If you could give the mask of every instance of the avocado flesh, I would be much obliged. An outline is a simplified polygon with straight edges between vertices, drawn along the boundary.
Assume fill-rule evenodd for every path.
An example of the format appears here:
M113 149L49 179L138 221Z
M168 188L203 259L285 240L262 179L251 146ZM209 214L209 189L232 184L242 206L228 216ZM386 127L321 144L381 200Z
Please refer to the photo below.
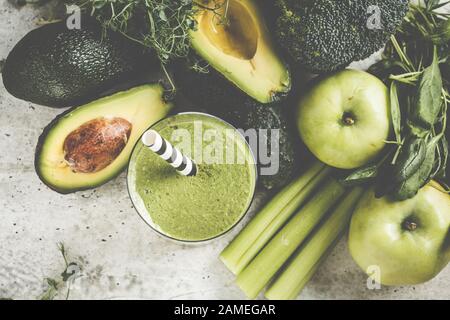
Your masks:
M197 22L197 29L190 32L191 44L198 54L230 81L253 98L262 103L270 103L283 97L289 92L291 85L290 75L286 66L275 51L263 18L259 10L252 0L229 0L228 7L224 0L214 1L202 0L203 6L213 7L222 4L215 13L210 10L200 10L196 18Z
M39 140L37 149L35 163L36 170L41 180L52 189L63 194L89 189L102 185L116 176L126 167L135 144L144 132L153 124L167 115L172 106L164 101L163 97L164 91L160 84L141 86L103 98L85 105L75 108L56 118L44 131ZM99 171L90 173L76 172L65 159L64 143L69 135L79 128L93 120L102 118L111 119L121 119L131 124L131 131L124 147L116 158L107 166Z

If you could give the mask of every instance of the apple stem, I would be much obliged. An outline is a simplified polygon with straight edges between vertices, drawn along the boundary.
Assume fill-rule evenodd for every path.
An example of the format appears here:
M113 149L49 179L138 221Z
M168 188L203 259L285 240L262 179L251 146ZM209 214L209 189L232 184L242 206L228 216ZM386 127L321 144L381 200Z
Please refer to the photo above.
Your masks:
M345 125L350 126L354 125L355 124L355 120L353 116L349 113L345 113L343 116L342 120Z
M404 228L405 229L409 231L415 231L417 228L418 227L417 223L410 221L405 221L403 226Z

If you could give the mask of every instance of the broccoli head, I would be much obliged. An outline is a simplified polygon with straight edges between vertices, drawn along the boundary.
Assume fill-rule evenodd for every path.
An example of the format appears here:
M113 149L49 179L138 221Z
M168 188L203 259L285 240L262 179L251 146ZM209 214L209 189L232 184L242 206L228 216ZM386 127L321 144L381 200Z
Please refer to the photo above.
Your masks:
M352 62L362 60L381 49L400 24L408 11L409 5L409 0L277 0L280 8L280 15L277 20L277 37L281 46L287 51L294 60L313 72L319 73L330 72L343 68Z

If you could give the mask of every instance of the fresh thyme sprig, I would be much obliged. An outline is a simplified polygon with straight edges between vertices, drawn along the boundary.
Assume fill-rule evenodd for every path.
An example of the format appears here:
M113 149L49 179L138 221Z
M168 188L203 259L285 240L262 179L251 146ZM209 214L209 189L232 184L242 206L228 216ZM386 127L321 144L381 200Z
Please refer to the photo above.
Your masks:
M128 38L154 50L160 59L165 63L171 59L185 57L189 54L190 46L188 32L195 27L195 10L192 5L192 0L75 0L75 4L79 5L83 9L102 23L104 27L121 33ZM69 3L74 1L68 0Z
M217 13L219 17L225 21L228 7L228 0L214 0L208 1L196 0L63 0L67 3L79 5L84 11L97 19L104 27L121 33L131 40L139 43L145 47L153 49L163 64L175 59L189 57L191 50L189 32L197 27L196 16L200 10L210 10ZM194 59L193 69L204 70L203 64ZM225 5L224 14L218 12Z
M65 299L68 300L70 295L71 287L74 280L80 276L80 266L75 262L69 262L66 249L63 243L59 243L58 248L62 256L64 261L65 267L64 271L60 274L61 280L56 280L52 278L45 278L48 286L46 291L41 295L40 300L53 300L60 290L65 287L66 289Z

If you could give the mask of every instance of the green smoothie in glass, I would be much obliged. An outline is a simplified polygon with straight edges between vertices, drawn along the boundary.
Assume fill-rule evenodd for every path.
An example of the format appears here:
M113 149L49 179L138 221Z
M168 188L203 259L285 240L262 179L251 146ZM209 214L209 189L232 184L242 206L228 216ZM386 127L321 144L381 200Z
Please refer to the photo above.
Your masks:
M256 173L255 160L247 143L240 133L229 124L215 117L198 113L184 113L165 119L154 125L151 129L156 131L183 154L193 160L197 168L196 176L182 176L169 164L140 141L136 146L131 157L128 172L128 187L133 204L143 219L159 233L176 240L194 242L209 240L224 234L236 225L245 214L249 207L253 198L256 182Z

